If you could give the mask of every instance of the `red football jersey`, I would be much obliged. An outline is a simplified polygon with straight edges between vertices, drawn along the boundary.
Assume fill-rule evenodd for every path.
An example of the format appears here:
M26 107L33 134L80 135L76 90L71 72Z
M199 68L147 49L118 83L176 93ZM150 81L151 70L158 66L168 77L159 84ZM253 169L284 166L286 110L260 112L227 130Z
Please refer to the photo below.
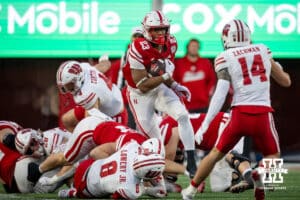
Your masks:
M121 63L121 59L117 59L111 62L111 66L109 70L106 72L105 73L106 77L107 77L113 82L111 83L117 84L119 73Z
M4 144L0 143L0 177L10 188L13 180L15 165L18 159L22 156L20 153L5 146Z
M151 43L144 38L138 38L132 42L129 49L128 58L124 68L123 69L123 73L126 80L129 86L136 88L136 86L131 76L131 72L130 70L132 67L129 60L132 59L136 62L137 62L143 65L147 71L150 69L151 63L152 60L161 59L167 59L167 58L173 62L174 62L175 54L177 50L177 42L174 36L170 36L166 44L161 52L154 48Z
M122 135L127 134L136 134L143 135L135 130L121 124L117 122L111 121L107 121L109 122L104 122L97 126L95 130L94 131L93 137L94 141L97 145L100 145L106 143L112 142L116 142L118 138Z
M215 87L216 83L216 77L213 66L209 59L199 57L196 62L191 62L186 56L175 60L175 69L173 75L174 80L181 84L189 89L192 95L191 97L191 101L189 102L185 100L184 102L188 110L195 110L208 107L210 99Z
M220 114L219 112L211 123L206 133L203 135L203 139L200 145L196 145L197 150L198 149L205 150L211 150L214 146L218 137L218 133L220 124L222 122L226 122L223 120L227 120L227 118L222 111ZM179 125L178 124L174 119L169 116L165 118L164 118L160 124L160 126L163 138L165 138L164 142L165 146L169 141L172 134L172 128L176 127ZM206 115L207 114L204 113L200 114L196 114L190 115L190 119L193 127L194 133L194 135L201 125ZM181 142L180 141L179 146L179 147L183 148L183 146Z

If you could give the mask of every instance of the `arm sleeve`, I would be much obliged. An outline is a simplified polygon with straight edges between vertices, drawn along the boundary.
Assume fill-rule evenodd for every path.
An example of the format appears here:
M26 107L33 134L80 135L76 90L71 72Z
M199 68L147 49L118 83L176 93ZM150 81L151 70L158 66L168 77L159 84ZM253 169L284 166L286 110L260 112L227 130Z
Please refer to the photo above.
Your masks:
M214 91L216 86L216 82L217 80L216 75L214 71L214 69L212 63L208 60L209 75L208 84L209 94L211 97Z
M216 115L221 109L223 105L230 87L230 82L226 80L222 79L219 79L217 83L216 89L214 94L211 100L208 111L204 120L201 126L208 127L209 125Z

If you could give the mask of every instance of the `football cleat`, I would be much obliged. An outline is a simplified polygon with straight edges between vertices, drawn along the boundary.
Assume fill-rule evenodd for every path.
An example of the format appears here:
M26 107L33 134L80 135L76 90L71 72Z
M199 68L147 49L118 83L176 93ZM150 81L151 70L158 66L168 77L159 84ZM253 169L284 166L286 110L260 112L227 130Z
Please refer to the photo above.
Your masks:
M197 188L194 187L190 185L189 186L181 191L182 199L185 200L192 200L194 196L195 196L197 192Z

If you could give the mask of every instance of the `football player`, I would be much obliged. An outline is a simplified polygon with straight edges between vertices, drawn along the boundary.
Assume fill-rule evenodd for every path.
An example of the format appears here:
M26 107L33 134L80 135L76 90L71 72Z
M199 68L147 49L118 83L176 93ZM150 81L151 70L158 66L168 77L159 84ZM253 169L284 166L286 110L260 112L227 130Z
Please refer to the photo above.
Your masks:
M209 175L215 164L228 152L234 147L241 137L246 136L251 136L257 149L262 152L264 158L279 158L280 154L279 140L274 123L272 114L273 110L271 106L270 95L270 81L271 77L282 86L288 87L292 84L289 75L285 73L279 63L276 63L272 57L272 54L268 47L263 44L251 44L251 33L247 24L242 21L237 19L233 19L224 26L222 33L222 38L223 46L225 51L219 54L215 60L215 69L218 79L216 89L211 100L207 114L195 137L198 144L201 143L203 136L213 119L220 110L231 85L233 88L233 99L231 105L231 115L230 119L226 125L220 138L213 149L210 152L201 162L198 168L195 176L188 187L182 191L182 195L183 199L192 199L195 195L197 190L197 186ZM256 200L260 200L264 199L264 186L262 182L261 177L256 169L251 172L255 187L255 196Z
M68 132L59 128L54 128L43 132L32 129L23 129L16 134L15 140L15 144L16 148L24 157L23 157L17 161L16 166L14 172L17 185L21 193L27 193L31 192L44 193L52 192L62 185L63 183L62 181L58 181L54 184L50 186L43 186L34 180L31 179L29 175L31 170L32 166L41 163L45 158L53 153L63 151L65 147L65 143L67 142L69 137L72 134ZM42 175L42 177L51 177L58 172L59 169L56 169Z
M104 113L111 117L115 120L126 125L127 123L127 113L124 107L121 91L119 89L115 84L112 84L110 80L102 73L98 71L95 67L91 67L88 63L79 63L79 62L70 60L62 63L57 71L56 80L61 93L71 93L77 106L67 112L62 116L62 120L66 128L71 132L72 132L77 123L86 116L85 110L96 108L100 110Z
M134 114L136 124L138 129L150 138L154 137L161 138L156 111L166 113L178 121L179 127L179 132L187 154L187 167L192 178L196 170L196 167L194 151L195 149L193 129L188 116L188 112L180 100L180 97L190 99L191 95L187 88L179 84L172 79L172 74L174 67L173 63L177 47L177 42L174 36L170 35L170 24L168 18L160 11L152 11L146 14L142 23L143 27L143 32L144 38L138 38L133 41L130 46L127 61L123 70L124 76L128 84L127 95L128 101L131 109Z
M140 145L134 141L128 143L115 153L106 159L98 160L89 159L80 163L74 175L74 188L66 190L61 190L58 195L62 197L97 198L102 197L111 197L115 199L136 199L147 191L142 180L147 181L154 179L158 180L157 177L161 176L163 170L165 165L165 161L161 154L153 153L149 153L148 151L144 151L141 145ZM155 192L150 193L156 197L162 197L166 195L163 179L159 179L159 188L157 183Z

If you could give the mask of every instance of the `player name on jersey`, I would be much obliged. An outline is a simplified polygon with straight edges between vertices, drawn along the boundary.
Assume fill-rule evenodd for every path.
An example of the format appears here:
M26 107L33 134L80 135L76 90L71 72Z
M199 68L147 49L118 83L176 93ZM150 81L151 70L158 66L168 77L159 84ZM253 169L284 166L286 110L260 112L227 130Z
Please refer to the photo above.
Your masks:
M260 50L260 48L258 47L249 47L251 48L242 49L234 51L233 50L233 55L236 56L237 56L248 53L255 52L259 52Z
M119 182L121 183L125 183L126 181L126 175L127 163L127 159L128 153L127 149L123 149L122 151L121 149L120 158L120 172L126 173L124 174L120 174L119 177Z

